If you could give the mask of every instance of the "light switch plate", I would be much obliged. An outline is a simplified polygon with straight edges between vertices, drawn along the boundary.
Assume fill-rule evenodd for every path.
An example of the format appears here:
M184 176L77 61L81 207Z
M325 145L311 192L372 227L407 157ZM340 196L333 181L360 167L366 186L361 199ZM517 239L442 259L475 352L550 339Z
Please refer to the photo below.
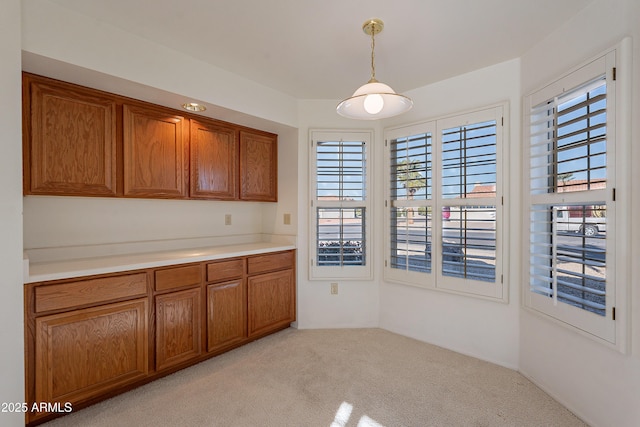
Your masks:
M231 225L232 223L232 218L231 214L225 214L225 225Z

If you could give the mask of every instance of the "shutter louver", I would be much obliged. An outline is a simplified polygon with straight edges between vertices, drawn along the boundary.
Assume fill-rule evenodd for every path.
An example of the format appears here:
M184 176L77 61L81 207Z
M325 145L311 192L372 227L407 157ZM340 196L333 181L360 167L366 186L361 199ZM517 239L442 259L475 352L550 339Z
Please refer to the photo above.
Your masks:
M530 226L530 291L553 298L554 303L561 302L602 316L606 315L606 237L607 233L606 220L607 207L606 188L607 139L606 128L606 79L602 76L562 95L533 107L530 113L530 189L531 193Z
M390 266L395 269L422 272L431 272L431 264L432 205L424 202L432 200L432 141L431 134L425 133L392 140L390 150L391 173L390 180L391 197L390 218Z
M362 141L321 141L316 143L316 198L317 202L316 213L316 240L317 266L364 266L366 262L366 236L365 229L366 207L364 203L366 196L366 144Z

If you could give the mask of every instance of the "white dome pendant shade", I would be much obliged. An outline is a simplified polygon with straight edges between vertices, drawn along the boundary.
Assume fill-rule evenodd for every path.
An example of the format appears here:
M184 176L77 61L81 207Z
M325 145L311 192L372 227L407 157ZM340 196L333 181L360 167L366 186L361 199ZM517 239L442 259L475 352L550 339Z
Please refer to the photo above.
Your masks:
M413 104L411 99L403 95L398 94L389 86L383 83L379 82L375 79L375 65L374 58L375 40L374 36L382 31L384 25L382 21L378 19L367 20L363 25L363 31L372 37L372 49L371 58L372 76L369 82L357 89L351 97L344 100L337 106L337 113L348 118L366 120L373 120L391 117L404 113L412 108Z
M413 105L412 100L404 95L396 94L390 86L376 81L371 81L357 89L351 97L344 100L337 107L337 113L348 118L368 120L373 120L391 117L405 112L411 109Z

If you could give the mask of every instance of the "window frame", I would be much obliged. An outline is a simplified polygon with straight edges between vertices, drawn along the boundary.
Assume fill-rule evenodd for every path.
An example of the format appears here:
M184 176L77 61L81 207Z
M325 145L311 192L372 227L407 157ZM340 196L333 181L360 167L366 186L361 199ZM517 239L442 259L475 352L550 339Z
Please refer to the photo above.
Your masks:
M431 121L413 125L395 128L385 129L385 216L385 231L384 278L388 281L431 288L435 288L435 281L432 274L435 264L433 256L434 238L437 234L438 226L438 221L431 221L431 265L429 273L413 271L408 269L400 270L391 267L391 214L391 208L431 208L431 212L436 212L435 199L433 195L439 179L433 171L433 165L435 161L436 128L435 121ZM431 181L431 196L423 199L405 200L392 200L391 182L389 176L391 169L391 140L413 136L426 133L431 140L431 158L430 162L432 166Z
M629 157L627 153L629 118L622 108L630 108L624 89L628 83L618 76L614 79L613 72L629 60L630 42L623 41L620 45L608 50L581 64L540 88L523 97L523 163L525 174L522 185L524 218L529 218L535 206L566 204L592 205L596 202L606 202L606 274L605 315L601 316L584 309L546 297L531 290L530 271L532 267L531 232L529 226L523 227L522 236L523 247L522 292L522 304L526 310L603 344L624 352L626 347L626 314L625 305L629 274L629 261L623 262L629 247L629 241L623 230L628 229L630 217L628 213ZM606 81L606 142L606 189L599 189L541 194L532 194L531 175L531 139L532 109L539 105L596 79L603 75Z
M503 284L508 264L503 259L508 252L504 249L508 243L502 228L506 225L504 214L503 197L505 173L504 161L507 157L507 146L509 115L509 106L508 101L407 126L402 126L385 129L384 135L386 152L385 159L386 182L385 187L385 230L384 277L386 281L429 289L475 297L504 303L508 302L508 289ZM494 282L484 282L476 280L442 275L442 240L443 220L442 215L437 215L431 222L431 272L422 272L393 268L391 262L391 208L399 204L392 199L390 174L391 169L391 141L424 133L431 133L432 139L431 179L432 185L432 199L414 200L404 203L415 206L430 206L432 212L441 212L444 206L486 205L490 199L496 207L496 265ZM496 121L496 192L493 198L444 199L442 193L442 131L451 127L468 125L492 120Z
M309 165L309 193L310 197L309 208L309 280L325 280L329 279L352 280L367 280L372 278L372 239L371 235L372 213L372 178L373 160L372 162L374 134L372 130L340 130L310 129L309 134L310 142ZM317 173L317 150L318 142L337 142L340 141L362 141L364 145L364 200L320 200L317 196L318 177ZM362 221L364 240L363 254L364 258L364 265L317 265L318 255L317 249L318 229L317 212L319 208L340 209L361 209L364 213Z

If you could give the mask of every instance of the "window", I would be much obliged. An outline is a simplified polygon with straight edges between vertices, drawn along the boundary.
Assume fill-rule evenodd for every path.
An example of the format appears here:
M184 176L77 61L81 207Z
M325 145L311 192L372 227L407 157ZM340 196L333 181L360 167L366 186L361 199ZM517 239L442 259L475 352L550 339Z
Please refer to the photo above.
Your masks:
M409 271L431 273L431 244L433 200L432 195L432 132L426 132L409 136L396 138L391 141L390 153L391 161L391 173L390 242L391 246L390 261L391 268Z
M442 153L441 157L442 197L445 204L444 208L450 215L444 222L441 235L442 259L442 275L491 282L495 282L496 254L496 202L497 146L497 120L488 121L450 128L442 130Z
M479 296L505 301L506 297L502 287L502 248L498 241L502 209L501 169L504 105L412 126L386 130L385 137L387 142L390 179L388 188L387 215L388 239L385 278L391 281Z
M332 278L369 278L371 273L369 258L369 231L367 226L371 209L367 192L369 186L368 149L372 136L370 132L311 131L312 152L310 170L312 171L311 230L311 279Z
M616 335L614 316L615 292L615 252L614 248L615 220L615 143L615 83L611 78L616 52L610 52L526 98L528 143L525 162L529 170L528 189L529 231L526 306L614 344Z

